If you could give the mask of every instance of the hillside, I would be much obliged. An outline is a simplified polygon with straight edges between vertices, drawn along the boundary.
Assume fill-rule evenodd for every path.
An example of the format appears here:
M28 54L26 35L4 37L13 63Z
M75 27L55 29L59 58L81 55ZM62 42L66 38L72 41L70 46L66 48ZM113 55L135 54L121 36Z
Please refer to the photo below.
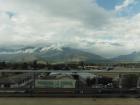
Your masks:
M25 47L25 48L6 50L8 49L0 49L0 59L1 61L18 62L29 62L35 60L41 60L49 62L54 62L52 63L56 62L58 63L67 62L77 62L82 61L90 63L97 62L102 62L106 60L106 59L96 54L92 53L91 53L77 49L66 47L59 48L51 47Z

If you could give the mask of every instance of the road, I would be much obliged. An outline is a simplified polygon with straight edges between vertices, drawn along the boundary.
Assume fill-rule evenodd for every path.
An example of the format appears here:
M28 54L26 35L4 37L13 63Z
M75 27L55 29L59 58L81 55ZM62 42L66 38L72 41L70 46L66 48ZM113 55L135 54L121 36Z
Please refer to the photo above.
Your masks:
M10 96L10 98L6 97L7 98L4 97L0 98L0 105L140 105L140 99L136 98L49 98L43 97L39 98L35 97L37 98L33 98L25 97L27 98L21 97L22 98L15 97L11 98Z

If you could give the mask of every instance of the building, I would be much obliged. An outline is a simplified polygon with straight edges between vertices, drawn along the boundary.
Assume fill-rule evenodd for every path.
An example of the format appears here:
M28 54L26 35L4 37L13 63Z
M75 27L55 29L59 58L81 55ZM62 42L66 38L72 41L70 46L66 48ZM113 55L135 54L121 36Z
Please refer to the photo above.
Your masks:
M38 88L75 88L76 81L71 75L61 74L52 74L54 75L50 75L42 78L39 78L35 80L35 87Z

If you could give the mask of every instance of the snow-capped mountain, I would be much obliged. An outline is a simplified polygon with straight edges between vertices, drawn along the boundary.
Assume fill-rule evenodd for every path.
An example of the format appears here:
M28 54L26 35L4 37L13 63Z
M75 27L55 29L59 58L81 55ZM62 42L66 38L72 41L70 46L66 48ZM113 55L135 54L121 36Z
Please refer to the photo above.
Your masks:
M98 55L84 51L81 50L68 47L61 47L55 46L51 45L53 46L38 47L34 47L30 46L31 47L26 47L14 49L10 48L12 49L0 49L0 59L1 61L18 62L29 62L34 60L38 60L50 62L73 62L77 61L78 63L78 61L93 62L98 62L106 60L106 59Z

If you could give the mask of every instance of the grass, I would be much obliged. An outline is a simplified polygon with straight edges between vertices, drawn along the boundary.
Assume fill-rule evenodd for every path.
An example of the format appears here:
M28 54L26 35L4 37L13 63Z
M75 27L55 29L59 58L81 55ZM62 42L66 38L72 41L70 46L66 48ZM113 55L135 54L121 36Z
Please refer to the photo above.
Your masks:
M12 98L8 97L10 98L0 98L0 105L140 105L140 99L136 98L44 98L46 97L42 98Z

